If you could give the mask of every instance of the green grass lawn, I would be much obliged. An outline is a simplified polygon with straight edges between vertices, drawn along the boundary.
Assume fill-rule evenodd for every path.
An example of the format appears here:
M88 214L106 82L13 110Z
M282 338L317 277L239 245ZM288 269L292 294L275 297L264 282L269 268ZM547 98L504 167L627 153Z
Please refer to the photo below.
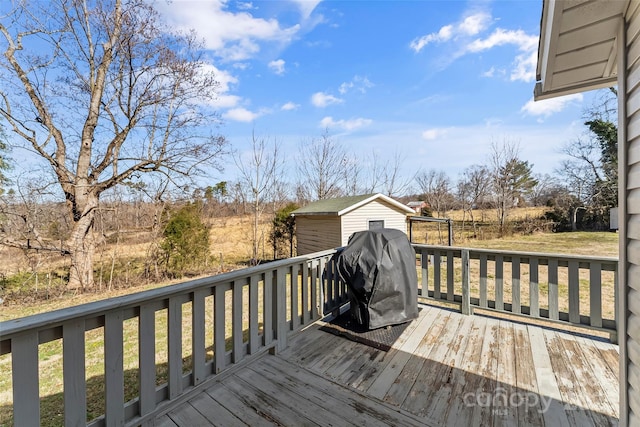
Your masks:
M568 232L566 233L537 233L525 236L514 236L489 240L468 240L463 243L455 243L456 246L460 246L476 248L499 249L529 252L538 252L572 254L579 255L617 257L619 251L618 244L618 234L614 232Z

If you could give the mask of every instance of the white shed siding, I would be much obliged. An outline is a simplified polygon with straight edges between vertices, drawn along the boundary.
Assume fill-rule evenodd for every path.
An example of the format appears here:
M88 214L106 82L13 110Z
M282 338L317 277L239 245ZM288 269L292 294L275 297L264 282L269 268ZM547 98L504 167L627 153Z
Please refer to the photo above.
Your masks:
M369 221L374 220L384 220L384 228L390 228L397 229L407 233L406 213L399 211L398 208L379 200L374 200L347 213L342 216L342 246L346 245L350 236L355 232L360 231L367 230Z
M627 143L620 149L623 174L620 180L620 207L623 213L620 224L623 228L621 235L621 269L620 280L626 282L626 312L621 313L625 336L620 338L627 341L620 355L628 360L622 360L621 381L626 377L626 384L622 384L622 392L626 394L620 401L627 401L629 412L628 422L630 426L640 425L640 9L637 2L631 2L627 16L626 35L627 43L625 92L626 98L621 113L626 116L626 122L621 134L622 138L621 143ZM625 420L621 420L621 424L625 425Z
M297 255L303 255L323 250L335 248L341 246L340 222L340 218L336 216L296 216L296 223Z

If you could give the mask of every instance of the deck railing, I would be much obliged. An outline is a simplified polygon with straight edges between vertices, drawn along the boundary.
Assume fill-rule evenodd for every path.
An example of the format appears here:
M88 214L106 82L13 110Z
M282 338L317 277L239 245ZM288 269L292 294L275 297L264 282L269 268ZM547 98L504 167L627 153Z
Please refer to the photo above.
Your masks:
M413 245L420 260L420 272L419 295L436 300L461 303L461 312L472 315L474 307L524 316L565 323L609 332L611 341L617 342L616 301L618 258L524 252L484 249L474 249L444 246Z
M336 313L347 301L346 285L337 277L335 265L337 250L329 250L130 295L13 320L0 323L0 357L11 357L13 424L17 426L48 425L152 425L154 418L188 397L226 369L265 351L279 351L286 347L288 336L330 312ZM463 314L472 314L475 307L605 330L615 339L617 317L610 308L614 306L617 259L419 245L413 245L418 255L419 295L437 300L460 303ZM41 422L40 407L45 396L40 395L41 367L38 363L44 358L62 359L61 368L52 382L63 385L59 420ZM99 387L89 387L89 367L97 359L103 364ZM95 409L95 399L104 401ZM56 344L54 351L46 347Z
M320 318L324 312L334 310L346 300L345 287L333 278L334 250L276 262L157 289L0 323L0 356L10 353L13 394L13 424L17 426L41 426L39 361L43 356L39 349L54 341L62 341L58 347L63 361L61 371L53 382L63 383L63 418L57 424L102 426L151 424L157 415L199 387L208 379L219 374L229 367L266 350L276 351L286 347L288 335ZM105 393L100 397L87 389L87 352L94 351L89 336L97 333L101 335L98 358L104 365L100 388ZM87 408L96 398L104 400L102 415L96 416ZM136 385L125 384L125 375L135 370ZM132 368L125 361L131 353L137 353ZM166 354L166 361L158 361L158 354ZM161 373L159 365L167 366ZM46 419L45 424L57 423Z

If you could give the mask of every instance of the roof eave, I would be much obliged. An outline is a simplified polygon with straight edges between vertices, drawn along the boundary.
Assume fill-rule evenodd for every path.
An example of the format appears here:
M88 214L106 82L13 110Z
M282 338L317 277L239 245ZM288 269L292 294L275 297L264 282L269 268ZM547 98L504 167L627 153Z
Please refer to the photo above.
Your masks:
M542 82L536 82L534 89L534 100L538 101L584 92L589 90L605 88L613 86L617 84L617 77L613 75L613 77L598 79L557 89L544 91Z
M338 212L338 216L341 216L366 204L372 201L377 199L381 199L385 201L393 206L406 212L407 213L414 213L414 210L403 204L383 194L379 193L373 195L370 197L352 205Z
M540 28L540 36L536 72L536 82L534 90L534 100L538 101L577 93L595 89L610 87L617 84L617 40L615 40L602 76L589 79L578 79L579 73L575 73L576 78L561 85L554 81L554 74L558 71L556 61L559 37L563 34L563 16L565 3L558 0L544 0ZM588 20L588 15L584 15L586 20L583 24L573 22L573 28L585 28L593 23L593 19ZM576 52L586 47L578 45L573 48ZM624 19L624 11L619 15L621 24ZM568 52L562 52L563 56ZM593 40L588 43L594 44ZM626 7L622 7L623 11Z

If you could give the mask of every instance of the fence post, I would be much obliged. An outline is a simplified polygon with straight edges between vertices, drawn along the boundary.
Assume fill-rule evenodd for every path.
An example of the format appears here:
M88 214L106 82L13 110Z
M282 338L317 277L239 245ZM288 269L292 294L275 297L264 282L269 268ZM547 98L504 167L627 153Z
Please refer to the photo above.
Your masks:
M461 249L462 273L462 297L461 310L462 314L469 315L473 314L470 303L470 257L468 249Z

